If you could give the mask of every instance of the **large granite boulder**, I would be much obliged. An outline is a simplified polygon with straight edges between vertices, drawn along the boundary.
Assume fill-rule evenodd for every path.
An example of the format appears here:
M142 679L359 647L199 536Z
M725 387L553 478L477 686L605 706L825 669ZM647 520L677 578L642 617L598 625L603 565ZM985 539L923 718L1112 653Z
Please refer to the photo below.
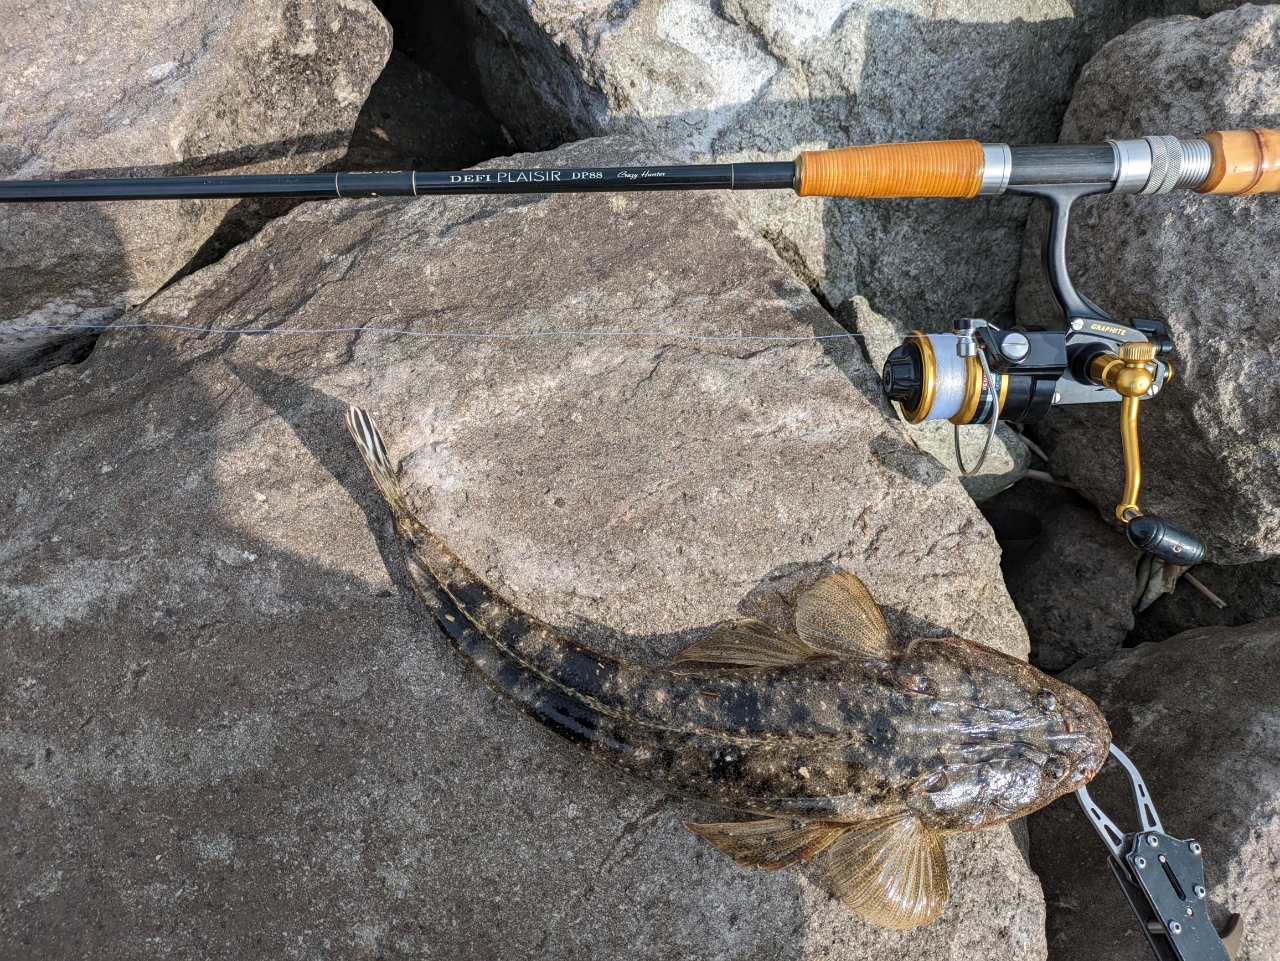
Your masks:
M245 337L154 329L107 331L87 362L0 388L0 508L9 520L0 539L0 710L2 954L35 958L131 953L544 958L1044 958L1043 899L1008 829L948 839L954 894L941 919L912 933L871 929L827 894L818 874L744 872L678 825L716 814L624 778L524 719L469 671L411 593L390 536L389 519L341 422L349 401L374 410L422 514L485 578L520 605L611 652L662 663L716 621L746 612L785 623L797 590L835 564L865 578L898 635L960 633L1025 656L1026 636L1001 582L994 538L957 481L905 440L856 345L810 338L839 328L722 196L657 194L640 197L567 196L340 201L300 206L216 264L161 292L132 321L278 332ZM631 162L634 144L584 141L541 162ZM308 332L360 325L422 334Z
M1044 0L1007 0L998 4L888 0L788 3L771 0L467 0L479 73L490 108L523 146L541 148L566 139L619 130L644 130L683 158L731 160L792 159L799 150L863 143L968 137L1017 143L1053 140L1080 67L1105 41L1143 18L1196 10L1194 0L1086 0L1069 4ZM957 317L1011 318L1026 202L1017 198L975 201L826 201L777 191L738 195L750 222L767 237L807 283L833 306L858 293L903 328L949 329Z
M1245 943L1237 961L1274 961L1280 954L1280 644L1280 618L1241 627L1192 630L1162 643L1127 649L1099 665L1083 662L1060 676L1090 695L1106 713L1116 741L1142 772L1166 831L1176 837L1197 839L1203 846L1209 912L1220 930L1231 912L1242 915ZM1046 888L1050 957L1056 961L1148 961L1152 954L1106 862L1107 851L1076 804L1058 804L1030 817L1032 863ZM1091 795L1123 830L1135 830L1134 808L1126 777L1113 762L1090 787Z
M1141 503L1146 510L1191 527L1208 541L1208 561L1236 564L1280 555L1280 359L1275 351L1277 280L1275 252L1280 244L1280 202L1273 196L1229 198L1178 191L1164 196L1094 197L1078 205L1068 255L1081 290L1122 319L1133 316L1166 319L1174 341L1176 376L1169 388L1142 406L1140 425L1145 483ZM1060 137L1069 142L1153 134L1197 135L1208 130L1280 126L1280 6L1244 6L1202 20L1183 18L1147 22L1108 44L1084 69ZM1122 489L1124 472L1115 404L1055 409L1040 430L1055 466L1097 504L1115 505ZM1042 322L1046 316L1035 251L1027 249L1018 309L1023 322Z
M391 30L369 0L213 0L181 0L161 6L129 1L112 4L0 0L0 178L19 179L295 172L312 171L341 158L366 95L390 54ZM12 325L99 324L144 301L188 262L213 233L234 201L159 201L147 203L14 204L0 206L0 383L83 356L94 334L74 331L15 331Z

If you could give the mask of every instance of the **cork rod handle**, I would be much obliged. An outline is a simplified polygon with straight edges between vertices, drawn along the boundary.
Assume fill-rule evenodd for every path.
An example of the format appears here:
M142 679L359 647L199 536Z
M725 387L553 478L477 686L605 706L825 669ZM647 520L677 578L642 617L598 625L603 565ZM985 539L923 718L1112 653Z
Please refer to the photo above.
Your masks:
M930 197L973 198L981 188L984 166L984 152L976 139L858 146L801 153L796 162L796 191L799 195L858 198L925 198Z
M1280 192L1280 129L1252 129L1209 132L1201 138L1209 143L1212 159L1209 175L1197 192L1235 196Z

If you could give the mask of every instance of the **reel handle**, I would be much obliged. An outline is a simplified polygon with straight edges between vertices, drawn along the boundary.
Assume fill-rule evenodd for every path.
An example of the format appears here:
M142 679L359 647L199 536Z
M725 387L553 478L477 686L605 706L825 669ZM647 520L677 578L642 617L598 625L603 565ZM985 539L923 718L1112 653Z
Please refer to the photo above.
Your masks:
M1138 431L1138 415L1142 396L1150 390L1154 377L1148 365L1156 358L1158 348L1147 340L1120 344L1116 354L1100 354L1089 365L1090 379L1121 394L1121 434L1126 472L1126 481L1121 503L1116 508L1116 517L1126 524L1129 540L1135 547L1169 563L1189 568L1203 559L1206 547L1203 541L1193 533L1153 515L1143 515L1137 504L1142 478Z

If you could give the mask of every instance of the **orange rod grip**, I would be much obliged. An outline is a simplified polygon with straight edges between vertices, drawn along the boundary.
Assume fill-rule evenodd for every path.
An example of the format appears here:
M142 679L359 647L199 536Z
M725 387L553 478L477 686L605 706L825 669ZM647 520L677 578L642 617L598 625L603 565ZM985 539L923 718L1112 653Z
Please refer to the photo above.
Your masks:
M985 162L981 144L975 140L956 140L859 146L801 153L797 159L796 190L799 195L860 198L932 197L973 198L981 186Z
M1264 193L1280 192L1280 130L1258 128L1254 129L1209 132L1201 138L1209 143L1212 157L1209 175L1204 184L1197 188L1198 192L1236 196Z

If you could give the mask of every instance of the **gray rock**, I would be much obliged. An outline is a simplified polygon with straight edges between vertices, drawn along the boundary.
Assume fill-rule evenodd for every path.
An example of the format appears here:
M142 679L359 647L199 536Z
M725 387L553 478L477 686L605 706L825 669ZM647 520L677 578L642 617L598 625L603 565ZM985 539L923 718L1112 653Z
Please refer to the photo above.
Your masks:
M1024 478L1030 462L1030 453L1018 434L1007 425L999 424L981 469L971 476L962 475L955 451L955 435L953 425L947 421L928 421L913 425L903 422L903 427L916 445L957 475L962 485L976 502L989 499ZM871 309L865 298L858 296L844 301L837 315L843 325L858 333L873 370L881 371L889 352L901 342L902 333L895 329L891 322ZM986 427L966 426L960 429L961 447L966 466L972 467L977 461L986 442Z
M1133 316L1168 320L1175 346L1176 377L1168 389L1141 407L1140 424L1144 478L1141 505L1146 510L1187 526L1207 540L1209 561L1234 564L1280 555L1280 366L1275 355L1274 319L1277 282L1274 253L1280 243L1280 207L1273 197L1226 198L1179 191L1160 197L1093 198L1082 203L1073 230L1069 254L1080 290L1122 319ZM1163 133L1193 137L1208 130L1280 126L1280 104L1272 94L1280 80L1280 6L1246 6L1205 19L1150 21L1108 44L1084 69L1060 137L1067 142ZM1055 409L1040 431L1055 466L1100 506L1117 504L1124 474L1115 404ZM1042 322L1046 316L1034 251L1027 250L1018 311L1023 322Z
M1004 563L1005 581L1030 635L1032 664L1054 674L1085 657L1105 658L1118 651L1133 623L1133 598L1140 552L1092 510L1062 504L1048 512L1041 520L1043 527L1039 540L1025 555Z
M1280 901L1277 874L1280 846L1280 733L1275 720L1280 709L1280 620L1272 619L1244 627L1192 630L1165 642L1124 650L1101 665L1079 664L1061 677L1090 695L1106 713L1117 743L1141 770L1166 831L1179 838L1194 838L1202 842L1210 916L1220 930L1231 911L1243 917L1245 942L1238 961L1272 961L1280 956ZM1032 862L1046 889L1050 958L1077 961L1147 961L1152 955L1106 862L1107 853L1077 805L1058 803L1030 817ZM1124 830L1134 830L1133 802L1124 775L1113 762L1090 787L1091 794Z
M954 426L948 421L929 421L916 425L904 425L908 434L920 449L931 455L956 475L970 497L977 502L986 500L1025 477L1029 464L1029 452L1017 433L1006 425L998 425L980 470L972 476L962 475L956 454ZM977 462L987 441L988 427L964 426L960 432L960 443L965 465L971 467Z
M525 147L544 147L576 137L628 129L660 137L682 158L729 160L793 159L798 150L890 141L959 138L1035 143L1053 139L1080 66L1108 39L1147 16L1196 10L1194 0L1083 1L1068 5L1040 0L935 4L921 0L841 0L801 4L759 0L645 0L623 3L599 0L468 0L480 77L490 109ZM1011 317L1026 201L826 201L770 191L738 195L750 222L768 238L805 281L833 306L858 293L903 326L947 330L958 316Z
M301 331L363 324L428 334L662 331L658 335L448 339L352 333L225 337L156 330L108 331L87 362L0 388L0 478L0 620L2 825L6 862L0 954L38 958L147 949L203 957L252 949L283 958L370 953L440 957L812 958L862 956L1044 958L1043 901L1008 829L951 839L953 902L936 923L906 934L869 929L804 872L744 872L678 825L716 811L667 800L542 731L489 691L450 649L407 586L386 515L340 419L348 401L376 412L423 515L488 580L523 607L605 649L639 659L668 659L716 620L746 612L785 622L796 590L835 563L864 576L899 634L960 632L1022 655L1027 638L1000 580L992 535L956 480L906 442L855 345L807 339L839 328L721 196L655 194L637 198L564 196L340 201L300 206L216 264L165 290L135 316L141 321ZM639 147L586 141L549 158L566 163L634 162ZM798 337L794 342L684 340L681 334Z
M336 169L350 171L418 169L423 170L463 169L507 151L510 145L496 121L452 92L444 83L396 50L373 85L357 119L346 154L336 163ZM268 221L283 215L304 201L291 198L243 198L225 214L216 231L169 283L220 260L232 248L255 235Z
M423 70L406 56L395 50L371 90L362 109L341 167L350 170L459 170L509 151L510 146L496 120L451 92L440 79Z
M5 26L0 59L0 177L18 179L294 172L311 171L341 158L364 99L391 51L390 29L368 0L259 0L255 3L182 1L161 8L128 0L110 5L0 0L0 20ZM83 356L93 336L67 331L14 331L12 325L99 324L144 301L189 261L212 234L235 201L156 201L141 203L12 204L0 206L0 285L6 298L0 312L0 383Z

